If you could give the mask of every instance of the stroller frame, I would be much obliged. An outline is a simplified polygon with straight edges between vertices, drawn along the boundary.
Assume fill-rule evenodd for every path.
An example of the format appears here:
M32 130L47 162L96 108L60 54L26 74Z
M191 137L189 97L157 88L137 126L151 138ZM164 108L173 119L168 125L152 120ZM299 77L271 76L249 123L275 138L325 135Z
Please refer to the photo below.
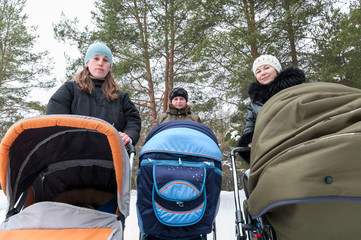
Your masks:
M232 149L230 155L234 188L235 214L235 231L237 240L246 240L248 235L249 240L255 239L266 240L276 240L276 236L272 227L264 217L260 217L253 219L246 209L242 213L241 202L239 192L237 171L236 164L236 153L245 152L249 152L251 148L247 147L237 147ZM247 171L242 177L242 183L244 187L247 177ZM243 187L245 191L247 197L247 190Z

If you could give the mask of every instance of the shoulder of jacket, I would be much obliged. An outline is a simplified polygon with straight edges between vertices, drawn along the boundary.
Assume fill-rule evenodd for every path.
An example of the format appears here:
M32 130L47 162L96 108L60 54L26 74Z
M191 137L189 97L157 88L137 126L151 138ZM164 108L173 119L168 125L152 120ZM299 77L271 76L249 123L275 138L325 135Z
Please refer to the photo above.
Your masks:
M273 84L280 84L290 86L298 84L305 83L306 82L306 78L305 74L303 70L297 67L288 67L281 71L278 76L277 76L273 82L275 83Z
M282 70L280 73L289 73L287 74L292 73L290 74L294 73L292 74L296 73L300 74L304 74L304 72L301 68L297 67L291 67L293 66L289 67L288 67Z
M128 93L124 91L118 89L117 92L119 95L124 96L128 96Z
M194 114L192 113L194 116L194 120L200 123L202 122L198 114Z
M67 81L63 83L62 86L66 87L70 87L77 86L77 83L74 81Z
M158 115L158 123L162 123L170 114L166 112L164 112Z
M199 115L194 113L191 113L192 118L196 119L199 118Z
M72 94L70 95L74 95L74 91L78 90L80 91L80 89L78 87L77 83L74 81L67 81L66 83L65 81L61 87L63 90L67 89L67 91L68 91Z
M251 83L248 89L248 94L251 100L251 101L258 102L264 102L266 101L269 90L269 85L263 85L258 82L259 81L255 81Z
M165 119L163 118L167 117L168 113L166 112L162 112L164 113L159 114L158 118L161 119Z
M120 90L117 90L117 93L119 97L119 99L124 100L129 100L130 102L130 98L128 93L124 91Z

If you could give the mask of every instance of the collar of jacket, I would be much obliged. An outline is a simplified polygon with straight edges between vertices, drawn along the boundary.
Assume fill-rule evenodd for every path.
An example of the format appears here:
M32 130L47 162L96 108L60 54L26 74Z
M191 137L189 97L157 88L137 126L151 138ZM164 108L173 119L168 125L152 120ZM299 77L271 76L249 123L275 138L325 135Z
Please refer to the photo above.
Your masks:
M187 105L183 108L179 109L175 107L171 104L169 104L167 111L167 113L174 115L186 115L191 114L190 106Z
M93 82L95 87L101 87L105 80L106 79L98 79L91 76L91 78Z
M286 88L296 85L301 84L306 82L305 72L299 68L289 67L280 72L275 79L271 83L267 85L263 85L256 81L252 82L249 87L248 93L252 101L264 103L274 95L280 91Z

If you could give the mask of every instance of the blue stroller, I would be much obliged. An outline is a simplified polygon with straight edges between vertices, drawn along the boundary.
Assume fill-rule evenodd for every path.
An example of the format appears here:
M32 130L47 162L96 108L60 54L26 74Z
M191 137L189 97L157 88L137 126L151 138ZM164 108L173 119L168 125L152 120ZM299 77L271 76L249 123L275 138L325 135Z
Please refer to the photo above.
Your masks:
M216 138L212 131L202 124L188 121L175 121L162 124L152 130L147 137L139 156L139 169L137 181L137 205L138 223L141 234L140 238L150 240L180 239L184 240L205 239L207 234L212 232L215 240L215 218L218 211L222 179L221 161L222 157Z

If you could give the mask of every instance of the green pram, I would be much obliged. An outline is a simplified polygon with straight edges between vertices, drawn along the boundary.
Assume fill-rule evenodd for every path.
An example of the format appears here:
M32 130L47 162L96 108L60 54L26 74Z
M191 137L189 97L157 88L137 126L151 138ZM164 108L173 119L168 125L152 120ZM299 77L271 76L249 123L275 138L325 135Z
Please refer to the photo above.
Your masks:
M251 154L251 164L248 175L243 176L243 183L246 199L243 204L244 219L241 211L235 167L235 154L246 149L240 148L232 149L231 157L234 176L236 215L237 239L260 239L296 240L301 239L360 239L361 231L359 224L361 217L361 152L360 148L361 138L361 90L338 84L328 83L310 83L293 87L282 91L270 99L263 107L257 119Z

